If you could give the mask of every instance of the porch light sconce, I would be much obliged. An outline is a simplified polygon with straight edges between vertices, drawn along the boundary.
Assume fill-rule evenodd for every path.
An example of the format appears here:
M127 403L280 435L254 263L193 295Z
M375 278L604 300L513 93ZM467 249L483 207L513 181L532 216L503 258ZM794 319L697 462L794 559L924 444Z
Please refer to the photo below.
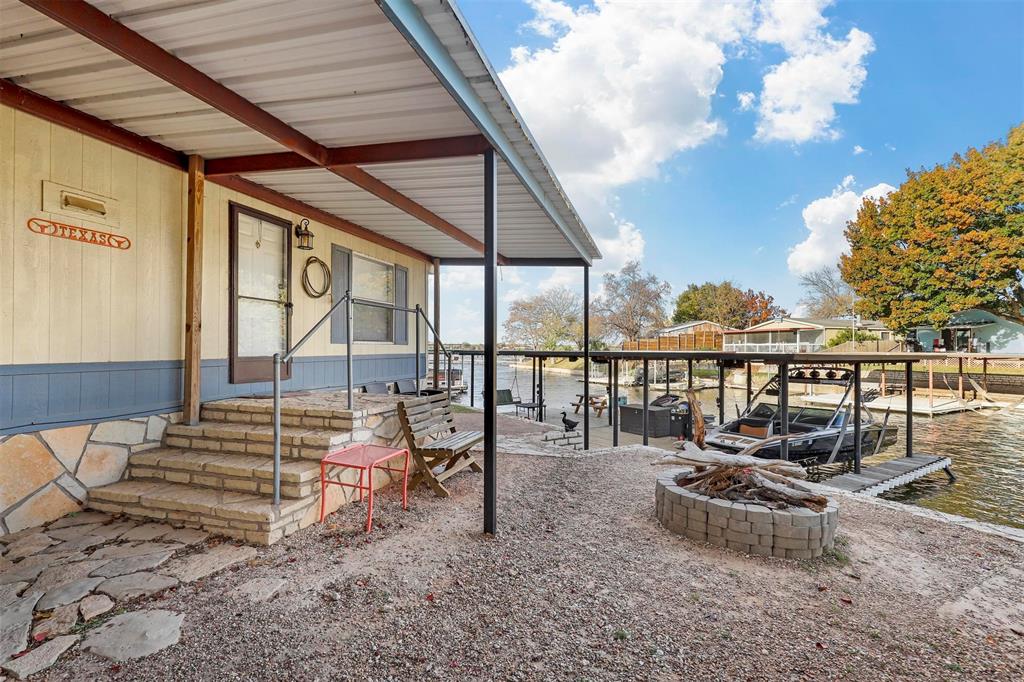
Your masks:
M309 223L308 219L302 219L300 223L295 226L295 236L297 240L297 248L300 250L313 250L312 239L313 241L314 234L308 229Z

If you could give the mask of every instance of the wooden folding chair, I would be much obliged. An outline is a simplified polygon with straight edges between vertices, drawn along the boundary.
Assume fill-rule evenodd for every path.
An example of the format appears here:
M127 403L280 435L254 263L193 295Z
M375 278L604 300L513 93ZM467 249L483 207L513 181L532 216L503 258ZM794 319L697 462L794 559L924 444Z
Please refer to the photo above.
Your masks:
M426 482L438 496L445 497L451 495L442 483L456 473L468 467L477 472L482 472L482 468L469 451L484 439L483 433L474 431L456 431L452 410L446 395L440 394L406 400L398 403L398 414L405 438L417 466L417 470L410 483L410 487L414 488L421 482Z

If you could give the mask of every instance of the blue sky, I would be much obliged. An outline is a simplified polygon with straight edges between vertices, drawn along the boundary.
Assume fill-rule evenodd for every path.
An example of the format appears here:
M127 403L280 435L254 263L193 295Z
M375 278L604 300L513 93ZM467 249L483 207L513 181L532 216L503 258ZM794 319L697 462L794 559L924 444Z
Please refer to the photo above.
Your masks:
M918 2L698 3L564 4L547 0L460 0L459 6L576 205L609 257L595 268L595 277L633 255L679 292L690 282L729 279L744 287L764 289L792 311L800 296L797 274L834 261L843 247L841 229L864 195L877 196L900 184L907 170L946 161L955 152L1002 137L1024 118L1024 2ZM479 341L477 274L445 271L442 290L444 339ZM580 285L578 271L506 271L500 292L504 303L555 284Z

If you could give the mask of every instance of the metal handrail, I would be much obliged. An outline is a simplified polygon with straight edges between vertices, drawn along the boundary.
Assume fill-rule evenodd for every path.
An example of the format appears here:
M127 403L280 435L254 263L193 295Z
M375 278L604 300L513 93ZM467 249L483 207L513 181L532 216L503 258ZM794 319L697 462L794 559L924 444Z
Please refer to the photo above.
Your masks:
M352 297L350 290L345 292L331 307L323 317L285 354L278 352L273 355L273 431L274 443L273 466L273 499L275 507L280 505L281 436L281 365L292 360L296 354L306 343L331 317L343 303L347 322L346 349L347 399L348 410L352 410L354 406L353 385L353 363L352 344L354 337L353 305L361 305L414 314L416 373L416 390L419 395L420 370L419 357L420 349L419 324L418 320L421 316L446 357L446 384L448 399L451 400L451 372L452 356L443 343L418 304L412 308Z
M281 436L281 364L291 360L297 352L330 318L340 305L345 304L346 314L346 364L348 403L349 410L353 409L352 354L353 322L351 291L347 291L331 307L325 315L284 355L278 352L273 355L273 432L274 441L273 462L273 500L275 507L280 505Z

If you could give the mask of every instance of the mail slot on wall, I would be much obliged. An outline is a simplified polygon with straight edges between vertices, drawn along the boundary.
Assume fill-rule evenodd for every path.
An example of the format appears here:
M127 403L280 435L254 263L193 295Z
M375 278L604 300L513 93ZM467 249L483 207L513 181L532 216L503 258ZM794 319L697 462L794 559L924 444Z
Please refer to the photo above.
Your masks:
M117 226L119 221L118 203L116 199L73 187L49 181L43 181L43 193L42 210L74 218L113 226Z

